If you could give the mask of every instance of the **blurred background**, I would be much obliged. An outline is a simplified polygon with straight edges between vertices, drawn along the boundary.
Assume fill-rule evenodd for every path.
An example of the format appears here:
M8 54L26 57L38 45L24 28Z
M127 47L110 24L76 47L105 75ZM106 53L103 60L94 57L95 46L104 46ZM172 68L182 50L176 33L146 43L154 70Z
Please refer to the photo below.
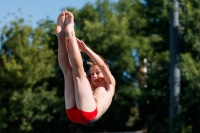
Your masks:
M170 35L172 22L170 18L170 12L173 2L169 0L98 0L48 1L40 0L30 1L20 0L16 1L6 0L7 1L0 0L0 133L36 133L91 132L133 132L138 131L152 133L167 133L171 132L170 128L173 127L173 133L200 133L200 38L200 0L183 0L179 1L178 14L179 23L176 28L178 38L175 68L181 71L173 77L171 71L170 64L173 59L169 54L174 52L171 48L171 39ZM111 70L116 80L116 89L112 104L106 113L96 122L90 124L82 125L72 123L67 117L65 112L64 95L64 84L63 75L58 64L57 56L58 48L57 38L54 32L57 17L62 10L69 10L74 14L75 20L75 24L76 36L81 39L92 49L97 53L101 55L108 61ZM176 80L177 98L177 102L174 106L181 107L171 116L171 97L170 93L173 88L170 83L171 79ZM83 60L86 72L88 68L86 62L89 58L83 53Z

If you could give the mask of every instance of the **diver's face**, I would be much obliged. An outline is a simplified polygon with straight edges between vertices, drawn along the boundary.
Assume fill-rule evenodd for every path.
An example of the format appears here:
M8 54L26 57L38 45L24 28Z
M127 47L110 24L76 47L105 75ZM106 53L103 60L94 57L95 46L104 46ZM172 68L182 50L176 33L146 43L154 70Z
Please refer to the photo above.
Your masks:
M101 71L97 65L92 65L94 66L91 66L90 70L91 80L94 86L97 87L104 79L104 77Z

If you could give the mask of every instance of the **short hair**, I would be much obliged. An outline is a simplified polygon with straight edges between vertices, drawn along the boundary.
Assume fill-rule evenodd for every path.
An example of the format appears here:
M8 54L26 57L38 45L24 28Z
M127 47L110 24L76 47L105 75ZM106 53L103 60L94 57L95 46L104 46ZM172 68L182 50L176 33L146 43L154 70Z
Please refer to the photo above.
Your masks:
M90 65L90 67L97 64L94 63L94 61L92 61L91 57L90 59L91 60L86 63L89 65ZM98 55L104 62L108 67L109 69L109 66L106 60L100 55Z

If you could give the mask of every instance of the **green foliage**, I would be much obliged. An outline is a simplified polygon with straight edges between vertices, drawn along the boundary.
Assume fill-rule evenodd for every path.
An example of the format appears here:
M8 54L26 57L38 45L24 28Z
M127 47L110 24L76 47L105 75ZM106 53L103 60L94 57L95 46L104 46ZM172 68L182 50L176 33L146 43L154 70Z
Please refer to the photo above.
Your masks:
M22 18L13 21L2 29L2 48L0 52L0 132L28 132L32 133L37 132L84 132L125 131L134 131L146 128L149 133L153 133L158 132L162 133L169 132L169 71L170 67L169 48L169 10L172 3L167 0L159 0L155 1L149 0L121 0L117 3L112 3L108 0L97 0L95 5L88 3L80 10L69 7L65 8L74 14L75 18L75 22L76 36L84 41L89 47L102 56L108 61L111 70L117 82L116 89L112 104L106 113L97 122L85 125L78 125L70 122L65 114L63 93L64 87L63 75L57 62L57 38L54 33L55 23L50 20L41 20L37 28L33 29L29 26L25 25ZM181 113L177 115L173 122L178 125L174 131L184 133L196 133L200 132L199 123L200 109L199 105L200 99L200 70L200 40L199 36L200 16L200 8L199 1L182 0L179 8L180 16L180 56L181 58L179 66L181 70ZM89 58L83 54L86 71L88 71L88 67L85 63ZM143 67L147 67L147 73L142 72ZM137 50L137 54L133 57L133 50ZM142 62L146 59L147 63Z
M53 87L49 87L48 79L55 77L55 67L56 57L53 50L49 48L49 43L51 39L48 33L49 31L42 27L42 26L33 30L30 26L24 25L24 19L19 19L12 22L8 25L4 26L2 30L2 46L0 58L0 77L1 83L0 88L1 94L0 92L1 103L0 118L1 124L0 131L5 132L29 132L34 129L33 125L39 121L42 122L50 122L54 119L54 115L58 112L60 108L52 108L58 105L61 99L57 95L57 89Z
M9 117L8 119L12 122L14 122L18 121L19 123L19 129L17 126L15 130L20 132L24 131L28 132L32 130L33 130L33 124L36 122L50 122L55 117L54 114L59 111L59 108L51 108L54 106L57 104L58 104L58 97L56 97L56 89L55 89L51 91L48 91L44 88L48 88L44 84L43 86L31 89L31 88L24 89L21 93L21 91L13 91L13 93L9 100L10 105L9 110L10 110ZM49 103L51 103L51 106L49 106Z
M24 26L20 25L22 20L20 18L19 22L13 22L10 27L4 27L3 32L5 34L3 42L3 47L1 59L1 69L2 73L1 74L4 78L3 80L10 83L14 86L23 86L27 87L28 86L32 86L42 79L49 77L54 76L53 69L55 61L54 57L53 56L53 51L48 48L48 41L44 40L45 33L44 29L37 29L34 31L30 28L32 27Z

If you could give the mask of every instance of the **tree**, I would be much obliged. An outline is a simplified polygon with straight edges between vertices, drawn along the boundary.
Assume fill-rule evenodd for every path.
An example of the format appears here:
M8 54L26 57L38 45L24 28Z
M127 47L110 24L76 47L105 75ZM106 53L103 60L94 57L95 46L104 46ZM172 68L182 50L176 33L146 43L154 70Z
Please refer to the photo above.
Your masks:
M154 1L147 0L143 1L145 8L145 16L148 20L144 29L148 32L145 32L145 36L151 40L151 50L155 53L147 55L148 61L147 88L143 88L141 97L140 102L140 112L143 117L147 123L148 127L148 132L168 132L169 124L169 70L169 13L170 1ZM198 117L199 108L195 106L198 104L199 99L197 98L192 102L191 100L194 96L199 94L199 90L197 86L199 85L199 81L196 79L199 79L199 72L197 71L199 67L199 49L197 48L199 44L199 21L194 21L193 22L194 18L199 19L199 3L196 1L189 1L185 0L180 2L180 44L181 60L180 64L181 72L181 102L182 110L180 114L178 114L174 120L174 124L179 124L175 132L182 132L186 133L193 132L199 132L199 126L197 126L198 121Z
M86 126L79 126L56 118L52 116L53 114L49 113L53 105L49 105L44 112L44 111L37 117L38 119L27 124L26 123L30 116L26 115L25 123L23 128L19 129L13 127L12 129L29 132L41 130L50 132L50 129L46 128L40 128L40 124L44 127L46 126L39 121L45 121L50 117L51 117L49 126L55 124L57 120L63 123L69 123L67 129L71 131L116 131L133 130L132 126L138 118L138 112L136 100L140 94L140 90L137 85L137 62L132 55L132 50L139 47L140 42L144 39L142 36L133 37L137 32L132 33L129 28L132 27L131 19L128 14L137 13L129 7L128 9L122 9L122 7L128 6L129 2L134 6L137 7L138 2L131 1L126 1L119 3L123 6L111 3L107 0L103 1L98 0L95 7L90 4L86 4L80 11L70 8L66 10L72 11L75 16L76 28L77 37L84 40L89 47L107 59L113 74L115 76L117 83L116 92L111 106L104 116L101 119L94 123ZM41 42L41 40L45 42L47 48L55 54L47 57L57 56L56 55L57 40L53 36L53 25L51 25L51 21L43 21L34 31L29 38L29 34L25 36L19 35L19 38L23 38L28 41L24 43L12 40L22 46L19 52L11 53L14 59L14 63L18 64L18 60L24 60L24 57L30 58L26 48L30 46L26 44L31 39L32 44L36 44L31 47L35 46L38 59L33 63L41 65L39 61L43 64L42 59L50 63L54 58L44 58L46 57L44 52L40 53L39 51L44 47ZM54 92L52 86L58 85L63 90L63 85L58 84L63 82L58 66L52 64L56 77L51 77L51 75L44 77L41 73L35 73L35 75L26 74L24 77L24 81L27 85L22 89L21 93L25 95L30 93L29 103L34 100L39 94L36 92L40 92L42 87L46 88L47 93L51 93L53 103L61 104L60 100L63 100L63 96L58 100L55 93L59 93L59 97L62 92L59 90ZM11 51L19 48L14 45L8 45L12 37L10 32L16 34L19 32L14 32L17 27L20 29L24 29L23 25L18 25L19 22L15 22L16 26L11 29L4 29L4 33L8 39L8 41L4 40L3 45L3 50ZM20 103L23 96L16 92L11 92L5 95L13 100L5 99L12 102L6 102L7 106L15 102L13 97L17 97L16 103ZM28 59L27 62L21 65L21 72L24 69L30 72L28 68L30 66L24 67L30 63ZM30 83L26 81L27 77L33 77L38 74L42 76L39 78L34 78L34 80L30 79ZM26 51L28 55L24 56L21 55L19 59L14 57L21 53L21 51ZM2 59L3 61L3 56L10 59L8 52L3 52ZM144 19L140 20L138 17L138 23L143 22L139 27L143 27L144 23ZM22 84L20 79L14 79L21 84L15 84L16 87ZM26 104L22 107L25 111L29 107ZM32 110L38 110L36 106L31 106ZM2 88L7 85L9 85L9 81L6 81ZM40 99L38 99L37 103L41 103L43 94ZM19 68L17 66L15 73L20 72ZM24 115L23 113L15 114L14 115L18 116ZM84 61L88 60L87 56L84 55ZM47 71L44 67L39 70ZM2 61L2 65L9 64ZM114 122L113 123L109 123L108 119ZM22 121L16 120L16 124ZM140 4L140 11L142 8L142 4ZM126 10L130 11L126 15ZM2 71L7 68L2 67ZM2 74L2 78L7 77ZM35 92L31 95L32 90ZM47 84L43 84L46 80ZM54 114L54 116L58 116L60 115ZM88 66L85 65L87 69L88 71ZM35 121L39 122L37 125ZM6 76L10 78L10 75ZM121 115L122 112L125 115ZM33 124L34 128L31 128ZM63 113L64 108L61 112ZM60 127L63 129L64 126Z
M48 84L47 79L53 77L54 77L55 57L53 51L49 47L48 40L46 36L46 32L44 28L36 28L34 31L30 26L23 25L24 19L18 19L17 21L13 21L10 25L4 26L2 33L2 46L0 58L0 76L1 84L0 88L1 92L0 94L1 98L1 113L2 125L0 129L1 131L10 132L27 132L33 130L33 125L39 121L50 121L54 118L53 114L55 114L60 109L56 108L52 108L60 102L57 96L56 88L51 88L51 90L47 90L47 86ZM51 103L51 105L48 104Z
M50 20L41 20L37 28L33 29L29 26L23 24L23 19L14 20L10 25L3 27L2 38L2 42L3 46L0 55L0 99L0 132L59 132L67 131L72 132L134 131L146 128L149 133L160 132L169 132L169 36L169 13L170 1L166 0L162 1L142 0L121 0L117 3L112 3L108 0L97 0L95 5L88 3L80 10L68 7L64 8L72 12L75 17L75 22L76 34L78 38L83 40L89 47L102 56L108 61L111 70L117 82L116 89L112 104L106 113L97 122L85 125L80 125L74 124L67 119L64 106L64 86L63 75L57 63L57 39L54 33L55 23ZM198 1L188 1L186 0L181 2L180 10L180 44L181 60L180 64L181 72L181 101L182 111L176 117L173 122L178 125L176 132L188 133L193 132L199 132L199 116L200 108L198 108L200 91L199 92L200 79L199 46L199 21L193 21L193 19L199 20L199 5ZM85 69L87 72L90 68L86 63L88 57L82 53ZM144 66L147 67L147 73L141 70ZM146 65L142 60L147 60Z

